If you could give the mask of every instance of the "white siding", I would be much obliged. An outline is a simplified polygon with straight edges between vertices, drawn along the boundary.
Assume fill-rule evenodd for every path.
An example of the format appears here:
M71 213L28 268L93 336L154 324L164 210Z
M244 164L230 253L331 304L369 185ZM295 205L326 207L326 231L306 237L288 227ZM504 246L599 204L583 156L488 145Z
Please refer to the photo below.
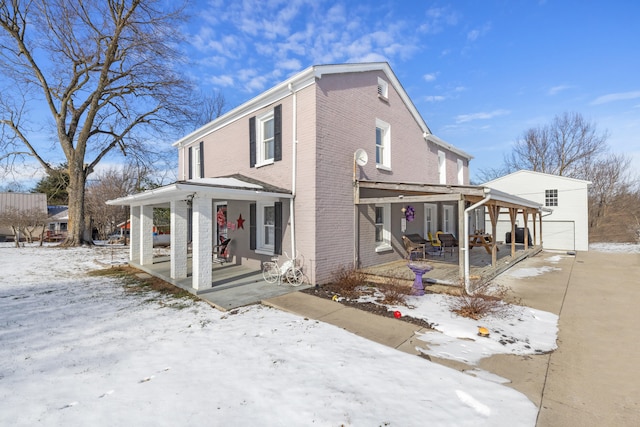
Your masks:
M558 206L548 207L554 211L544 216L542 229L543 235L543 247L547 249L587 251L589 242L588 237L588 181L581 180L529 171L519 171L483 184L489 187L534 201L545 205L545 190L558 189ZM500 241L503 237L504 225L502 223L497 233ZM520 216L517 224L522 228L523 222ZM499 218L509 224L506 215ZM530 217L528 225L532 229ZM490 229L489 222L486 229Z

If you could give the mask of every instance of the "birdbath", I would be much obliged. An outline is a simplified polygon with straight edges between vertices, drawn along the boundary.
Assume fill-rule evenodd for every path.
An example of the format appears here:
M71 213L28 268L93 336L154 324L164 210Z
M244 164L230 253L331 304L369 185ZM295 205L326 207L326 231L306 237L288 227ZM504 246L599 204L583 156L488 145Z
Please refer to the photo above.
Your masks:
M431 266L423 262L409 262L408 265L409 269L413 271L416 277L414 281L413 287L414 291L413 294L420 296L425 294L424 290L424 286L422 282L422 275L429 271L433 269Z

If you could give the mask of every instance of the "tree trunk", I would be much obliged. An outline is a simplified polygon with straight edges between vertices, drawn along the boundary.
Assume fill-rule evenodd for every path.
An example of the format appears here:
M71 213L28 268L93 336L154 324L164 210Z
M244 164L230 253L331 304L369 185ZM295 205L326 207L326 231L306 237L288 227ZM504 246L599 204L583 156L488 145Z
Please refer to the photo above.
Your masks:
M80 246L84 244L93 244L92 240L85 239L85 191L86 177L83 165L76 162L69 162L69 176L70 180L67 189L69 199L68 208L68 230L67 237L61 246Z

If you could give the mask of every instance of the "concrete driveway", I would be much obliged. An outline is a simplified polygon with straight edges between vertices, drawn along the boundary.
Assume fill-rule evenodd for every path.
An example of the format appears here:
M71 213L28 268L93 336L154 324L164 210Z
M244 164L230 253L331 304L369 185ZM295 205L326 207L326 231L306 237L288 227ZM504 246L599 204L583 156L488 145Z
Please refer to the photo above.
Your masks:
M499 282L508 286L528 305L559 314L558 350L548 355L548 362L543 358L519 362L521 384L513 384L526 393L529 379L532 389L527 394L540 407L537 426L640 426L640 254L588 252L579 252L575 258L563 257L559 269L544 274L544 278L515 279L504 276ZM543 367L547 365L541 391L539 382L527 377L527 372L540 374ZM486 364L497 366L501 362L492 358ZM507 364L517 369L518 364ZM495 372L491 366L482 366ZM538 259L551 256L547 253Z

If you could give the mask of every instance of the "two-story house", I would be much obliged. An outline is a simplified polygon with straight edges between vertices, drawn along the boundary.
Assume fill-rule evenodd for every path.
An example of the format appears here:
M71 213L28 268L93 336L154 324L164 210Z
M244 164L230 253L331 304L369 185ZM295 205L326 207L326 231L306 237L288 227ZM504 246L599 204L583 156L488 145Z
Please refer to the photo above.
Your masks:
M465 235L464 209L487 198L485 189L468 185L470 155L433 135L387 62L311 66L174 143L179 158L178 183L109 202L131 205L131 261L142 266L153 262L151 236L153 207L171 207L171 278L177 280L187 277L187 248L192 247L192 288L198 291L210 288L213 244L230 237L229 249L235 262L257 269L275 254L302 254L305 259L305 273L312 283L326 283L339 266L364 267L400 259L405 256L402 233L426 233L442 230L458 235ZM537 209L537 205L522 201L525 208ZM492 201L501 199L495 192Z

